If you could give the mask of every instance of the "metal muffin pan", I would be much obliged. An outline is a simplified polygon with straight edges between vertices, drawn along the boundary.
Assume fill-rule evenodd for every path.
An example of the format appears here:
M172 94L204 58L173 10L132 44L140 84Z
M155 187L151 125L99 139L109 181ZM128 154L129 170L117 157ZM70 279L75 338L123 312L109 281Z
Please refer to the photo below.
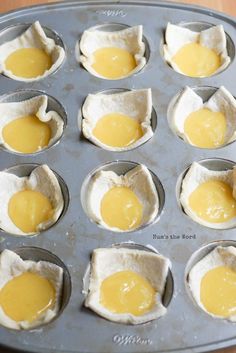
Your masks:
M233 79L236 68L235 59L225 71L208 78L190 78L179 74L171 69L164 61L160 53L160 47L167 21L174 23L187 22L203 22L223 25L232 42L236 44L235 19L210 10L173 3L143 1L120 1L115 3L103 1L69 2L39 6L20 10L0 16L0 30L19 23L31 23L37 20L44 26L57 32L67 47L65 61L58 71L43 80L31 83L24 83L12 80L4 76L0 76L0 95L20 89L40 90L56 98L68 112L68 121L63 138L54 148L32 156L22 156L1 151L1 171L9 167L26 163L39 164L45 163L63 178L69 189L70 201L66 214L55 226L35 237L15 237L1 232L1 250L6 248L13 249L25 246L34 246L48 250L59 257L67 267L70 273L72 285L71 297L62 314L53 322L38 330L17 332L0 327L0 344L26 352L63 353L98 353L195 352L203 352L236 344L235 327L232 323L212 319L193 305L185 288L185 270L187 262L191 255L204 244L212 241L225 239L234 240L236 230L230 229L224 231L209 229L194 222L183 214L176 199L176 185L179 175L194 161L216 157L235 161L235 143L230 144L221 149L209 150L195 148L185 143L171 132L167 119L167 109L170 101L185 85L218 87L223 85L236 97L236 86ZM143 245L151 244L162 254L171 260L174 290L166 315L158 320L135 326L119 324L105 320L83 306L83 277L93 249L130 240ZM130 233L116 233L100 228L89 220L83 210L80 197L82 185L87 175L98 166L118 159L144 164L161 180L165 193L165 206L159 221L141 230ZM146 143L132 151L115 153L101 149L81 137L78 125L78 113L87 94L112 89L136 89L152 87L153 105L158 117L158 125L152 138ZM103 80L91 75L77 63L75 56L75 46L85 29L106 23L119 23L130 26L141 24L150 47L150 57L144 69L131 77L116 81Z

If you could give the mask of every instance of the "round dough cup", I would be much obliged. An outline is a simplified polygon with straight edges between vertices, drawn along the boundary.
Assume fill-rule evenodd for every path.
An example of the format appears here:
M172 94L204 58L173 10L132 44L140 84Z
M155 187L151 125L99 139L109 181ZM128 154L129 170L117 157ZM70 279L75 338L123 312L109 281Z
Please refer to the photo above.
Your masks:
M95 174L101 171L110 171L114 172L118 175L123 175L134 168L141 164L131 161L117 160L118 161L108 162L98 167L89 173L86 177L82 185L81 190L81 201L83 209L86 214L91 221L96 223L99 227L104 228L104 227L94 221L91 217L88 208L88 202L87 204L88 199L87 197L90 186ZM145 228L150 225L155 223L159 220L164 207L165 199L165 194L164 189L160 181L156 175L150 170L149 170L156 189L159 201L159 205L157 214L155 218L151 222L144 224L137 228L127 231L125 231L126 233L131 232L139 231Z
M171 269L169 269L168 274L166 280L165 288L161 299L163 305L167 308L171 302L174 291L174 281ZM116 243L107 248L125 249L138 250L145 251L155 253L159 255L163 255L158 252L158 250L153 247L150 247L133 242L123 242L119 243ZM89 284L91 267L90 263L89 263L85 271L85 273L83 279L83 291L85 295L87 295L89 290Z
M62 134L55 139L51 144L43 149L33 153L23 153L10 150L4 146L0 146L2 150L12 154L23 156L34 156L42 153L46 151L50 148L57 145L61 140L64 134L67 124L67 114L65 109L61 103L58 100L42 91L38 90L30 89L23 89L21 90L13 91L0 96L0 103L13 103L22 102L29 99L40 96L47 96L48 101L47 104L47 111L55 111L61 118L63 122L63 129Z
M170 128L174 135L176 136L184 142L194 148L205 150L205 149L208 150L219 149L231 144L231 143L235 142L235 140L231 140L227 141L223 144L218 147L210 148L204 148L196 146L191 144L185 140L180 136L178 134L174 127L174 123L173 114L174 108L180 97L183 91L183 89L177 93L171 100L168 106L167 111L167 120ZM219 89L219 87L207 86L190 86L190 90L191 89L201 98L202 98L203 103L207 102Z
M127 92L131 92L132 90L124 88L112 88L114 89L109 89L101 91L96 92L93 94L98 95L100 94L105 95L109 95L107 96L114 94ZM78 116L78 127L80 132L81 138L92 143L96 145L95 143L85 137L83 133L82 122L84 118L83 113L83 106L79 109ZM153 104L152 107L150 123L153 133L154 134L158 124L158 120L156 111L155 110ZM124 152L133 150L148 142L153 136L152 136L148 138L149 139L136 146L132 147L128 147L127 150L118 150L115 152ZM87 98L87 96L83 103L84 106L84 104ZM109 151L109 148L105 149Z
M22 35L33 23L19 23L7 27L0 31L0 45L13 40L18 37ZM52 72L48 75L46 76L48 77L51 75L56 73L61 67L65 61L66 57L66 52L64 43L62 39L57 32L53 30L50 28L43 26L41 26L47 37L54 40L55 44L56 45L61 47L65 52L65 57L61 64ZM43 77L36 80L36 81L44 79ZM3 74L3 76L5 76L10 79L11 78Z
M129 25L120 23L106 23L98 25L86 29L90 31L115 32L131 28ZM143 34L142 39L143 44L144 42L145 48L144 56L146 60L146 61L145 65L138 71L130 75L127 75L127 77L120 78L114 79L110 79L111 80L120 80L128 78L138 74L142 72L147 67L150 56L150 52L151 52L149 43L146 37ZM80 57L81 53L83 55L80 48L80 43L81 39L80 37L76 44L75 50L76 54L76 58L79 63L81 62ZM102 77L99 78L106 80L110 80L108 78ZM91 73L91 72L89 73L93 75L94 76L96 76Z
M185 287L187 293L192 303L196 308L198 310L199 310L209 316L196 302L190 289L189 282L189 274L193 267L201 260L211 252L218 246L225 247L231 246L236 247L236 241L232 240L218 240L206 244L201 247L192 254L187 263L185 269L184 277Z
M185 22L183 21L179 23L174 24L177 26L188 29L195 32L200 32L208 29L214 26L216 26L216 24L204 22ZM230 58L230 62L228 66L226 68L219 72L220 73L227 69L231 64L234 59L235 55L235 46L233 41L229 35L225 31L226 39L226 47L228 55ZM163 59L163 60L170 68L171 69L178 74L189 77L191 79L196 79L198 78L193 78L186 75L182 73L177 72L166 60L164 56L164 50L163 46L166 44L165 39L165 30L163 33L163 38L161 39L160 46L160 53ZM219 73L213 73L210 77L211 77L218 74ZM209 77L204 77L203 79L206 78L206 79Z
M50 227L35 234L29 235L31 237L41 234L55 226L64 216L68 208L70 197L68 188L65 182L59 174L57 174L53 169L52 171L55 175L59 183L61 190L64 202L64 206L62 211L59 217L55 223L50 226ZM27 163L25 164L21 164L10 167L3 170L4 172L8 173L13 174L19 177L24 177L29 176L34 169L39 166L41 165L39 164L33 164ZM10 235L14 235L18 237L21 235L19 235L10 233L6 233L3 229L0 228L0 232L3 232Z
M24 247L19 247L12 250L24 260L30 260L36 262L42 261L46 261L55 264L63 269L63 280L59 311L55 317L50 321L35 328L38 329L43 327L58 319L61 314L62 314L70 299L71 293L71 279L70 274L65 264L56 255L49 251L45 249L37 247L29 246L22 246Z
M232 170L236 163L230 160L218 158L209 158L207 159L203 159L197 162L199 165L213 171L223 171ZM182 211L184 215L190 219L192 218L186 214L182 205L180 201L180 197L182 189L182 184L183 180L185 177L191 166L190 164L182 173L181 173L177 180L176 187L176 197L178 205ZM229 229L234 228L236 227L218 228L211 227L209 228L216 229ZM197 223L201 225L198 221ZM202 225L203 227L206 225Z

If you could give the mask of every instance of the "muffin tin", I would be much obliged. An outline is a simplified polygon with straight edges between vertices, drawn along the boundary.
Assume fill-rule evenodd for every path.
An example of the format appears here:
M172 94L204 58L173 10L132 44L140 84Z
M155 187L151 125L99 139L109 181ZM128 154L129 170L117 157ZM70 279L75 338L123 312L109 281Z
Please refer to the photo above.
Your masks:
M235 229L230 229L223 231L209 229L194 222L182 212L176 199L176 185L181 173L194 161L217 158L235 160L235 143L213 150L200 149L189 145L173 134L167 122L167 108L172 98L186 85L200 90L203 85L206 95L211 94L212 88L224 85L235 97L236 89L234 79L236 67L234 57L236 38L235 19L213 11L196 7L164 2L121 1L114 3L103 1L80 2L76 1L34 7L16 11L0 16L0 42L11 39L9 30L13 31L15 25L30 23L39 20L42 26L51 29L56 37L60 37L66 47L66 59L61 67L53 74L38 82L24 83L12 80L2 75L0 79L0 96L20 90L34 91L41 91L56 99L67 113L67 125L60 143L49 149L30 156L22 155L1 151L1 170L14 171L16 166L45 163L62 177L69 190L68 207L63 217L51 228L35 237L17 237L1 232L0 237L1 250L7 248L11 250L32 247L43 248L58 256L68 269L71 279L72 291L63 294L66 306L62 314L55 320L46 326L30 331L17 332L0 327L0 344L26 352L64 353L169 352L203 352L236 344L234 324L221 320L215 320L194 306L185 287L185 270L188 260L192 254L206 243L226 239L230 241L234 239ZM158 320L135 326L117 324L103 319L84 307L83 278L93 249L127 241L155 247L159 252L171 260L174 286L173 293L166 315ZM96 168L108 162L121 166L124 160L134 163L143 163L159 178L165 192L165 202L163 210L158 221L142 229L128 233L116 233L100 228L88 219L81 202L81 188L86 177ZM158 118L158 124L153 137L146 143L131 151L115 153L101 149L84 139L78 126L79 112L87 94L114 89L135 89L152 87L153 105ZM75 45L85 29L104 24L117 23L130 26L142 24L144 37L148 40L150 57L145 68L132 77L120 80L112 81L96 78L80 67L75 58ZM198 25L199 21L213 24L223 24L228 37L229 52L232 53L232 62L226 70L209 78L189 78L174 71L166 64L161 54L164 32L167 22ZM26 257L34 258L36 252L29 250ZM44 250L39 250L38 259Z

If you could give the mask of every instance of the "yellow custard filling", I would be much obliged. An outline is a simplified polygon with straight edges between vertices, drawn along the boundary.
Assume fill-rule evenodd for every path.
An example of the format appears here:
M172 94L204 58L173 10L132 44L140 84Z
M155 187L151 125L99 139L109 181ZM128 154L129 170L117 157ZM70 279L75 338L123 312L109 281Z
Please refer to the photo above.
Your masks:
M23 190L16 193L10 198L8 206L8 212L9 216L14 224L21 230L26 233L31 233L37 231L37 226L43 222L47 221L51 219L53 215L53 208L51 203L48 198L41 193L37 191L31 190Z
M137 121L133 119L128 116L118 113L112 113L106 115L99 119L93 131L93 135L99 140L103 143L109 146L116 147L124 147L128 146L136 141L141 138L143 134L141 126Z
M184 131L193 145L204 148L215 148L220 146L224 144L225 140L226 131L227 127L225 115L220 112L214 112L208 109L203 108L199 110L192 113L186 118L184 126Z
M214 268L207 272L202 279L201 284L200 291L200 295L201 301L206 310L211 313L218 316L227 317L231 316L236 314L236 272L227 266L221 266Z
M226 222L235 217L236 217L236 201L233 197L233 190L229 185L224 182L217 180L210 180L201 184L193 191L189 197L189 203L190 207L197 215L199 217L208 222L217 223L221 223Z
M13 73L16 76L24 78L35 78L44 74L46 70L49 70L52 65L52 60L50 56L43 50L38 48L23 48L15 51L9 55L5 61L5 68Z
M108 226L118 228L124 231L133 229L138 227L141 223L143 210L143 206L134 192L130 188L126 187L113 187L105 193L102 199L101 204L101 215L103 220Z
M4 286L0 291L0 304L5 314L13 320L17 322L21 321L25 321L32 322L45 311L53 307L55 303L55 290L52 284L46 278L34 273L28 272L24 272L24 273L12 279L4 285Z
M51 131L50 126L46 123L40 121L35 115L26 116L20 117L5 125L2 131L3 138L6 143L13 149L19 152L24 153L33 153L40 150L48 145L51 138Z
M100 303L108 310L114 313L120 314L124 313L128 313L132 314L136 316L142 315L146 313L151 310L154 305L156 292L147 279L137 273L132 271L127 270L115 273L104 279L101 285L100 292Z
M213 50L203 46L198 43L190 43L185 45L181 48L177 52L172 59L176 65L177 65L181 72L188 76L193 77L207 77L212 75L221 65L221 59L219 55Z
M106 78L113 79L118 79L129 74L130 72L134 70L137 65L134 56L126 50L120 48L112 47L106 47L96 50L93 54L94 62L92 66L95 71L102 76Z

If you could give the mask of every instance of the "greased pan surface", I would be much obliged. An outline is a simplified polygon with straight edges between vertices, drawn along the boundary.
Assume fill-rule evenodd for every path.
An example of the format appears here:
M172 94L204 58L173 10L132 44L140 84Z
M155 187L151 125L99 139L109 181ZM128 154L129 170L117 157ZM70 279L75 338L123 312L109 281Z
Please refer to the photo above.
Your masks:
M66 59L62 67L54 74L43 80L30 84L14 81L4 76L0 77L0 95L21 89L33 90L40 90L55 98L63 105L67 113L67 124L62 141L48 150L33 156L22 156L0 151L1 170L26 163L37 164L46 163L63 178L69 190L69 205L64 217L52 228L35 237L23 238L1 233L1 250L5 248L14 249L24 246L34 246L46 249L58 256L65 264L70 272L72 283L72 293L68 304L61 316L50 324L30 332L17 332L0 327L0 344L27 352L64 353L81 352L99 353L132 352L156 352L175 351L201 352L236 344L234 324L220 320L214 320L194 306L185 288L184 275L187 262L191 255L204 244L212 241L226 239L232 241L235 237L235 229L223 231L209 229L199 225L183 214L176 199L176 184L181 173L194 161L210 159L207 163L224 169L224 166L211 158L222 158L235 161L235 142L218 150L208 150L198 149L186 144L172 133L167 121L167 108L170 101L186 84L192 87L205 86L219 87L223 85L236 97L236 84L235 80L236 64L234 59L225 71L209 78L199 79L185 77L172 70L163 60L160 47L167 22L206 22L212 24L223 24L225 31L236 44L236 23L234 19L210 10L164 2L134 2L120 1L116 3L102 2L82 2L74 1L30 8L12 12L0 17L0 31L15 24L30 23L39 20L42 25L57 32L62 39L66 49ZM143 325L133 326L113 323L101 318L83 307L82 280L89 261L90 254L94 248L109 246L129 240L145 245L150 243L162 254L171 260L174 283L174 293L166 315L160 319ZM139 231L125 234L114 233L100 228L89 220L83 210L80 198L80 192L83 181L89 173L102 164L117 160L126 160L145 164L161 180L165 193L164 209L158 222ZM135 150L123 153L116 153L103 150L91 144L81 137L78 121L81 117L79 111L87 94L110 89L135 89L152 88L153 105L157 115L157 126L153 138ZM141 72L129 78L115 81L109 81L93 77L76 62L74 51L76 42L86 28L102 24L115 22L130 25L142 24L144 33L150 48L150 57L146 66ZM0 33L0 44L4 39ZM12 36L9 31L7 40ZM231 42L231 51L235 50Z

